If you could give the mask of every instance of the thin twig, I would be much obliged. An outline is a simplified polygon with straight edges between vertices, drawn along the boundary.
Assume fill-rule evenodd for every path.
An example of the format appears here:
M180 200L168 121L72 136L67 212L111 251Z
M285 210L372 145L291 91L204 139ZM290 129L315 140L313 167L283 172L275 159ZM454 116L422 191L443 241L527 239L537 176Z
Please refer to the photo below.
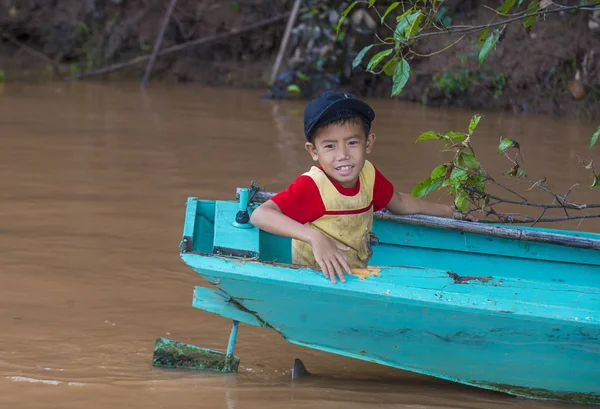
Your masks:
M30 54L44 60L49 63L54 67L55 63L51 58L44 54L20 42L13 36L3 31L2 36L17 46L21 48Z
M171 18L171 16L177 2L177 0L171 0L171 1L163 19L162 25L159 33L157 36L152 54L147 66L146 71L142 80L141 87L145 88L146 86L153 68L157 55L162 43L166 29Z
M488 175L486 175L488 180L495 184L496 185L504 189L518 197L527 202L528 201L525 197L511 189L507 187L507 186L503 184L498 182L490 176Z
M535 13L524 14L513 18L507 19L494 23L475 26L471 26L467 28L461 29L440 31L428 33L422 33L406 39L408 41L415 40L427 37L445 34L467 33L471 32L504 25L527 18L527 17L544 15L563 11L585 9L583 10L588 10L586 7L592 6L594 5L586 5L582 6L576 6L566 7L563 9L557 9L540 11ZM600 10L600 6L588 9L591 10Z
M280 21L286 18L290 13L286 12L278 15L238 29L233 29L227 32L209 36L187 42L163 49L156 55L161 56L182 50L190 47L224 39L232 36L237 35L263 27ZM85 72L67 77L67 80L75 80L87 77L101 75L120 70L146 61L150 59L151 55L143 55L128 61L112 65L95 70Z
M443 49L429 54L420 54L413 50L411 50L412 53L417 56L422 57L430 57L441 53L446 51L455 45L463 39L466 35L467 34L463 34L460 38Z
M545 208L544 208L540 216L532 223L531 227L534 227L542 218L547 211L549 209Z
M522 219L516 219L506 213L495 213L495 215L500 217L505 216L509 216L503 222L507 222L509 217L510 219L509 223L515 223L524 224L531 223L535 221L538 223L551 222L558 222L563 221L584 219L593 218L600 218L600 214L583 215L575 216L564 217L550 218L542 218L538 220L532 217L529 217L525 215L518 215L526 218ZM492 222L486 221L480 221L483 223L490 223Z
M600 208L600 204L576 204L572 203L558 204L555 205L551 204L546 204L531 202L525 198L521 201L512 200L504 198L491 194L485 193L491 199L497 200L500 203L504 203L535 207L547 209L561 209L566 208L576 210L582 210L592 208Z
M285 50L286 50L292 28L295 23L296 19L300 6L301 0L295 0L291 12L290 17L286 26L283 39L282 39L275 62L273 66L270 80L270 84L274 84Z

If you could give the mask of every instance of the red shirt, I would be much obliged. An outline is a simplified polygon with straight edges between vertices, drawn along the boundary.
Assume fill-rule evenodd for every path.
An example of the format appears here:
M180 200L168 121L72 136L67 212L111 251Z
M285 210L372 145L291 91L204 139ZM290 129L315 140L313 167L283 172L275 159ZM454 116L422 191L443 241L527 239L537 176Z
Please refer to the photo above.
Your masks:
M287 189L275 195L272 199L278 206L283 214L298 222L303 224L317 220L325 214L325 207L318 189L317 185L311 177L305 175L301 175L290 184ZM386 207L390 201L394 193L394 188L392 183L387 179L375 168L375 178L373 192L373 203L374 211L380 210ZM340 194L347 196L353 196L359 193L360 187L360 179L353 188L345 188L333 179L329 178Z

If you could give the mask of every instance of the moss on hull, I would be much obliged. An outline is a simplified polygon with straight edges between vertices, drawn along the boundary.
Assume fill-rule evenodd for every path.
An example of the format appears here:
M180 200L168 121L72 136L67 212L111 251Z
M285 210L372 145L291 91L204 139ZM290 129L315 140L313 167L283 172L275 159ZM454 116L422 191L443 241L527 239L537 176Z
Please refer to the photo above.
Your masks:
M553 400L585 404L600 404L600 394L591 392L590 393L580 392L556 391L538 388L529 388L520 386L504 384L476 381L468 382L475 386L507 393L521 397L545 400Z

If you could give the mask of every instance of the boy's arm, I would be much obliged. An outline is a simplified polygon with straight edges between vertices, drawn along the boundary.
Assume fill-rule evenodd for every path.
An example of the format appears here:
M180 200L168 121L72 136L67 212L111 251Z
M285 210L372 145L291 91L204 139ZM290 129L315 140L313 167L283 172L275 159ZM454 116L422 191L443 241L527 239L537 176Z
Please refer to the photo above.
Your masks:
M250 222L262 230L266 231L273 234L293 238L309 243L313 242L314 236L317 231L290 218L282 213L278 205L270 199L255 209L251 215Z
M282 213L278 205L273 200L268 200L253 211L250 219L251 223L263 230L273 234L292 238L300 240L310 244L315 258L326 278L330 278L334 284L336 281L336 273L342 282L345 282L344 272L350 274L351 272L349 265L340 252L349 250L348 247L328 237L319 231L294 220Z
M399 192L395 192L387 206L386 209L396 214L422 214L443 217L452 218L461 220L478 221L473 215L465 215L455 210L452 206L436 203L412 196L408 194Z

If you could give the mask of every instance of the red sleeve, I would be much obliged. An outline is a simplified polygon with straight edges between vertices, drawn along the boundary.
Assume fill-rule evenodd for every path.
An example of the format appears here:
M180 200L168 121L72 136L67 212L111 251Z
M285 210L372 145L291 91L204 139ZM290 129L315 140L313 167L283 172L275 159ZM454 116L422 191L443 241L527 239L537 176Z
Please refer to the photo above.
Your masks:
M325 211L325 207L317 186L313 179L303 174L290 184L287 189L275 195L272 199L279 207L283 214L298 222L303 224L314 221L324 215Z
M388 205L392 198L394 194L394 187L392 183L386 178L375 168L375 177L373 195L373 199L374 211L377 211L383 209Z

